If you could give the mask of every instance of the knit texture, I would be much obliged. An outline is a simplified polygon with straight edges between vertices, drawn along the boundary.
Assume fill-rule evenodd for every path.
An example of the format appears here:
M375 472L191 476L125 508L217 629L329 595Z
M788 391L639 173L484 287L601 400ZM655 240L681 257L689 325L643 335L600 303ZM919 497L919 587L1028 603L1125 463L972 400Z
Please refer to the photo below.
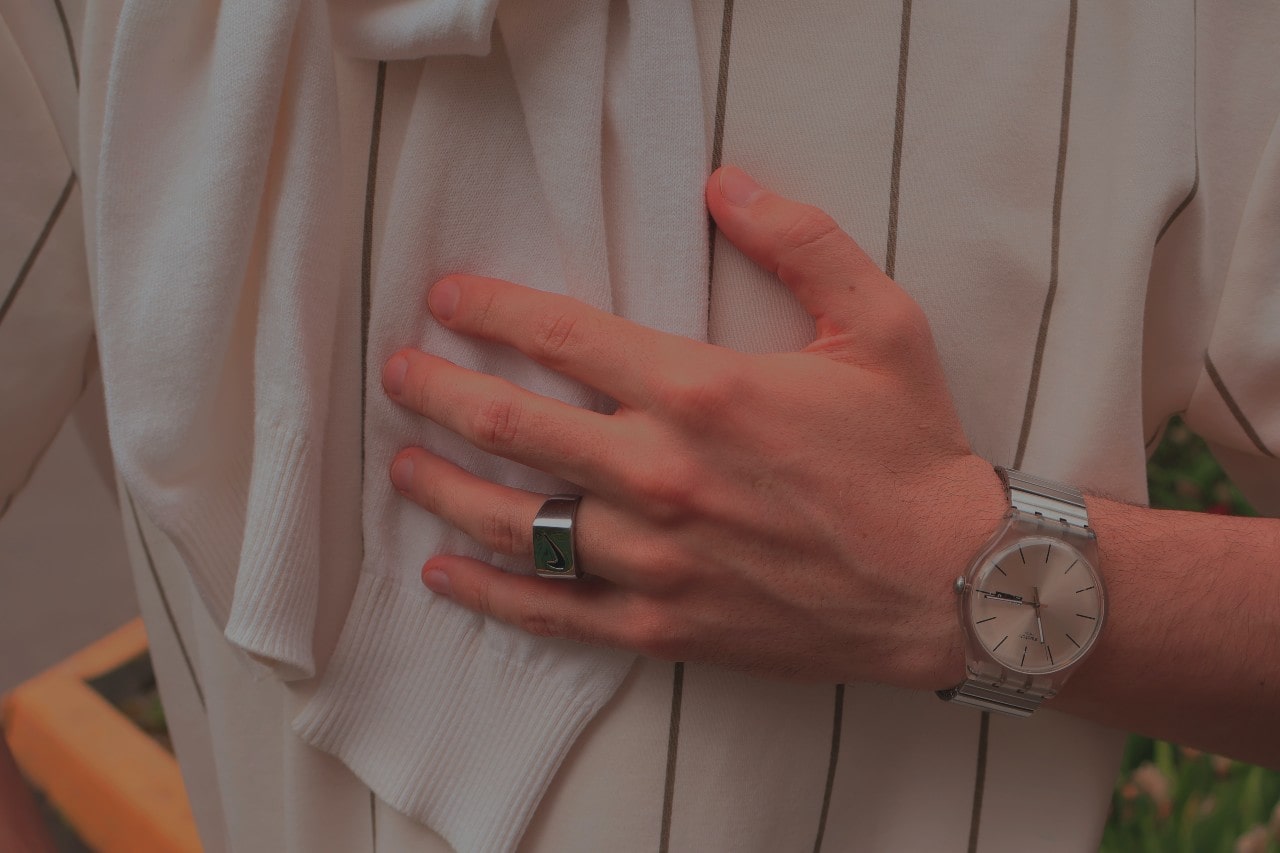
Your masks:
M425 311L424 286L451 271L496 276L565 295L666 331L705 340L707 251L702 186L708 168L696 46L689 6L648 0L619 4L564 0L496 6L495 2L168 3L134 0L125 4L111 65L101 155L96 278L109 416L122 476L143 509L171 536L190 567L196 587L233 645L278 677L322 679L295 726L304 739L342 758L381 798L437 830L459 850L511 850L574 738L617 688L634 658L630 654L535 638L435 599L417 580L423 560L440 552L468 554L522 572L530 567L497 556L393 492L384 473L398 449L415 443L493 481L543 493L574 487L475 449L461 439L393 405L378 391L381 364L397 349L410 345L580 407L609 411L613 401L506 350L453 335ZM336 47L359 59L416 60L422 76L399 150L412 153L378 192L364 404L364 559L354 601L328 670L317 674L313 644L326 532L320 524L333 331L339 308L360 283L341 279L339 223L342 109L335 81Z

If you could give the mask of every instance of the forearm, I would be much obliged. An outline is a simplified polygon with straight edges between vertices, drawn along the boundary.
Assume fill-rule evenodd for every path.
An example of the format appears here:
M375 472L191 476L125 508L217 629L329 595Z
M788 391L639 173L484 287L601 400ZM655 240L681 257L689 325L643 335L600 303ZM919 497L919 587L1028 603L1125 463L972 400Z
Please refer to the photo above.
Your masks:
M1280 767L1280 628L1280 521L1147 509L1091 497L1088 501L1091 525L1097 532L1109 602L1108 622L1095 650L1049 706L1108 725L1274 767Z

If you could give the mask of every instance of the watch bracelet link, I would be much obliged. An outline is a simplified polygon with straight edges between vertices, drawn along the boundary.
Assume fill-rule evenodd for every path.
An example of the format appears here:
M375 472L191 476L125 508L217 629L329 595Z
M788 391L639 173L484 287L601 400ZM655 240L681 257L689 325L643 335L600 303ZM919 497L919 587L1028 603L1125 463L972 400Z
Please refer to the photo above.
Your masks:
M938 692L939 697L947 701L985 711L993 711L1021 717L1030 716L1039 706L1043 700L1052 696L1053 691L1017 691L1001 690L990 682L969 679L954 688Z
M1088 528L1088 517L1082 493L1078 490L1060 483L1018 471L997 467L996 470L1006 488L1012 507L1022 512L1043 517L1081 528Z

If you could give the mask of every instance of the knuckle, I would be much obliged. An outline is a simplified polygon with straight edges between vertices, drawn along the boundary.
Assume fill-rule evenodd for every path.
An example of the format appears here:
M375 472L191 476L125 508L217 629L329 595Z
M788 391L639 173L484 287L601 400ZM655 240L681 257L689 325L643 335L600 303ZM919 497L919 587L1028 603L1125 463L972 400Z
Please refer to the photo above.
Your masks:
M632 616L626 632L626 644L638 652L650 658L671 661L679 660L686 656L688 646L679 625L660 606L649 605L638 608Z
M672 595L688 588L694 573L684 555L660 546L651 550L646 555L641 573L644 586L648 590L659 595Z
M737 366L718 365L710 368L691 369L668 379L658 396L667 410L694 424L703 424L719 416L736 400L742 397L746 378Z
M489 580L479 580L473 587L471 595L471 602L476 611L486 616L498 617L495 606L494 583Z
M660 465L656 464L648 466L634 474L629 485L631 493L642 503L645 514L662 526L671 526L679 521L687 519L698 492L697 480L691 465L681 460L675 459Z
M488 334L492 329L496 315L496 292L492 287L484 286L470 286L461 289L460 303L458 309L459 314L465 313L470 320L470 325L482 334Z
M405 382L403 395L415 411L426 415L430 410L430 384L427 365L417 358L410 358L410 365L405 377Z
M563 628L563 619L541 606L534 605L523 608L516 621L516 626L527 633L541 637L559 637L564 635Z
M514 444L518 434L522 414L520 404L508 399L492 399L485 402L476 412L473 426L474 434L484 447L501 450Z
M800 214L779 233L779 273L785 276L786 268L815 253L825 253L842 245L847 238L836 222L828 214L814 207L805 207Z
M481 523L481 536L484 543L497 552L508 555L526 554L531 550L525 526L516 520L513 507L506 503L493 507L484 514Z
M879 327L884 339L895 348L921 344L931 339L930 327L926 316L921 306L913 299L904 294L899 298L895 299L884 308Z
M554 362L560 359L574 339L577 320L570 312L548 314L539 318L534 329L533 344L540 360Z

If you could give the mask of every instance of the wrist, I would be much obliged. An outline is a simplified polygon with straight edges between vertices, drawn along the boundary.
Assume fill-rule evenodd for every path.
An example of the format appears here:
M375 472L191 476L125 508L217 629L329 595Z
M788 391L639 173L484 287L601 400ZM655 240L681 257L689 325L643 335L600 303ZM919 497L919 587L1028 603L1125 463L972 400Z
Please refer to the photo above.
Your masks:
M931 535L933 543L926 580L930 587L931 621L937 629L917 664L921 672L920 683L928 689L939 690L953 687L966 677L966 642L953 584L1003 522L1009 510L1007 492L991 463L973 453L951 460L939 474L936 493L944 509Z

